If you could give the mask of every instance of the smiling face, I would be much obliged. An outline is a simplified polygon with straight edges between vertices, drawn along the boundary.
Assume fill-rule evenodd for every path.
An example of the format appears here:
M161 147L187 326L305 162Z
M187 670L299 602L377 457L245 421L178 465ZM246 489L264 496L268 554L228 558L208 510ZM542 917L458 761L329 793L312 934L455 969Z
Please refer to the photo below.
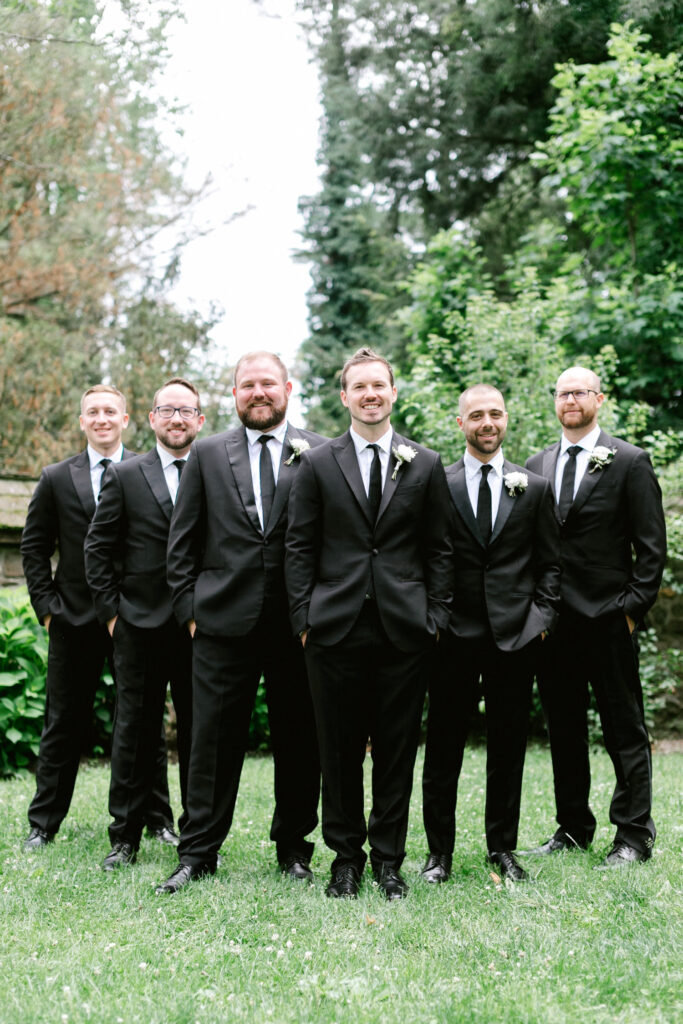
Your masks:
M128 423L129 418L125 410L125 405L121 396L107 391L94 391L86 394L82 400L79 422L88 442L95 451L104 456L110 456L118 450L121 443L122 433Z
M373 440L383 435L387 428L392 409L397 397L397 388L392 385L389 370L382 361L367 361L348 367L345 376L345 390L341 390L341 401L350 411L353 428L362 436L369 440Z
M597 423L599 411L605 396L601 393L599 378L591 371L582 367L572 367L559 376L556 386L556 393L567 397L556 398L555 405L557 415L567 437L573 440L578 440L592 430ZM577 397L576 391L585 391L587 395Z
M285 419L292 387L291 382L285 380L281 368L275 360L266 355L243 361L239 366L233 393L237 414L244 425L249 428L266 432L275 428Z
M489 462L499 449L505 436L508 420L508 416L502 396L496 389L487 387L475 387L462 394L460 402L460 414L457 418L458 424L465 434L467 451L482 462Z
M178 409L196 409L198 404L197 395L189 389L179 384L171 384L157 392L155 409L162 407L171 407L174 411L169 419L164 418L153 409L149 415L149 420L158 442L168 451L178 457L185 456L206 418L200 412L189 418L182 417Z

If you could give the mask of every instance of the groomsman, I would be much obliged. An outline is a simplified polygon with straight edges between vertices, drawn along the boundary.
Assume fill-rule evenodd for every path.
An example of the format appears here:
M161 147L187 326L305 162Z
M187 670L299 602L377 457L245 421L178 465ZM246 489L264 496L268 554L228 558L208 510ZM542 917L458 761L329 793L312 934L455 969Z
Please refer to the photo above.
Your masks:
M421 876L433 884L449 879L455 836L455 815L458 784L471 712L476 703L481 678L486 709L487 747L487 775L485 823L489 862L514 881L528 877L515 857L529 714L534 674L541 641L555 624L559 599L559 535L549 483L505 459L501 446L507 430L508 416L502 394L491 385L477 384L460 395L458 423L466 438L465 455L446 470L451 500L454 578L454 593L450 622L438 648L438 657L429 686L429 716L423 780L423 816L430 854Z
M23 848L35 850L52 842L71 804L84 739L90 726L95 694L106 658L112 666L111 640L105 626L99 626L85 576L83 543L96 506L106 465L134 457L132 453L124 451L121 439L128 420L124 395L113 386L100 384L89 388L81 398L80 425L87 441L87 450L44 469L32 497L21 541L23 568L36 618L47 628L49 639L45 719L40 745L36 776L36 792L28 811L30 831ZM173 818L168 798L165 739L156 735L156 787L145 814L148 829L163 843L173 839ZM53 575L51 561L56 549L59 553L58 565Z
M218 852L231 826L258 680L264 675L274 761L275 808L271 830L281 870L293 880L311 880L310 860L314 845L305 838L317 825L320 771L312 707L301 648L289 628L283 569L285 528L290 487L298 473L300 452L322 443L320 436L291 426L286 417L292 386L280 357L264 351L242 356L235 369L234 399L241 427L197 442L185 472L171 526L168 553L168 575L177 619L193 638L193 736L188 785L188 820L181 832L178 867L156 892L173 894L193 879L215 872Z
M320 745L323 780L323 837L335 854L327 896L355 898L366 860L364 844L368 837L374 878L387 899L401 899L409 889L399 870L404 857L412 779L425 691L427 655L447 625L451 596L452 550L448 527L449 501L444 471L437 454L394 433L389 419L397 394L390 363L369 349L361 349L343 366L341 400L351 414L351 427L344 435L305 454L292 490L285 565L292 625L305 649ZM369 736L372 744L372 809L366 826L363 795L363 765Z
M112 635L117 684L117 699L112 748L109 808L113 820L108 830L112 848L101 866L108 872L135 861L143 829L144 809L154 785L155 758L154 745L162 726L169 682L177 720L178 752L183 813L179 822L181 829L186 818L187 776L190 749L192 708L191 681L192 652L190 635L175 620L166 575L167 542L173 506L191 445L205 421L196 387L184 378L169 379L155 394L149 419L157 444L148 453L111 467L105 477L97 509L85 543L86 576L99 620Z
M609 817L616 829L613 845L601 867L617 867L649 859L656 832L651 814L652 784L650 745L644 718L642 691L638 666L636 632L656 598L665 562L666 536L660 489L647 452L603 432L597 421L604 398L598 377L589 369L575 365L559 376L554 394L556 412L562 427L561 440L528 460L527 467L549 479L556 499L556 514L561 530L562 585L559 626L545 649L539 689L549 732L554 778L558 828L549 840L532 852L546 854L574 848L585 848L593 838L596 822L589 805L590 775L587 722L588 684L592 685L600 716L605 745L615 768L616 782Z

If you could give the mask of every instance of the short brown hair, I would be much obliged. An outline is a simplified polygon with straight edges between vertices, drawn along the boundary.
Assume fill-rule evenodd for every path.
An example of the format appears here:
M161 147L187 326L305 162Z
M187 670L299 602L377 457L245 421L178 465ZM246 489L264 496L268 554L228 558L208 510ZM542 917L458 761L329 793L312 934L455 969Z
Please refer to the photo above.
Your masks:
M184 378L178 377L173 377L165 382L155 393L152 404L153 409L156 407L159 394L166 388L173 385L178 385L184 387L192 392L196 398L196 408L201 413L201 401L198 389L191 382Z
M459 413L462 415L463 408L466 401L473 392L493 392L499 397L505 410L505 400L503 395L499 389L494 386L487 383L477 383L464 390L459 397Z
M233 383L236 387L238 372L243 363L262 358L267 358L273 361L278 367L282 375L284 384L288 381L289 377L288 370L282 359L277 354L264 350L257 350L243 355L239 358L235 366L233 376Z
M391 385L394 386L394 378L393 369L387 359L376 353L368 347L364 347L357 350L345 363L340 373L341 383L341 390L346 391L346 381L348 370L353 366L371 362L378 362L383 364L386 368L389 374Z
M86 400L90 395L104 393L112 394L118 397L121 401L124 413L126 410L126 399L122 392L112 385L102 384L98 384L92 386L85 391L81 397L80 408L82 409Z

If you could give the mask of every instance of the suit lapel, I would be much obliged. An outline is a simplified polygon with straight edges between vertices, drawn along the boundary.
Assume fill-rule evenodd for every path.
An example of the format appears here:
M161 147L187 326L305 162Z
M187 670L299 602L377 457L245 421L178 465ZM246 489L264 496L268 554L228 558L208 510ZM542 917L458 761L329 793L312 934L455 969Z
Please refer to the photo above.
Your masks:
M447 470L447 480L452 500L458 512L475 539L481 546L485 547L472 507L467 487L464 460L461 459Z
M608 465L601 469L597 469L591 473L589 465L585 471L573 502L568 513L568 518L582 507L605 473L609 471ZM601 431L596 446L602 445L606 447L610 447L610 437Z
M153 449L140 460L140 468L154 496L166 518L170 521L173 509L173 505L160 458L157 450Z
M560 443L558 442L545 452L544 451L542 465L542 475L549 481L555 502L557 502L557 498L555 484L556 470L557 460L559 456L560 447Z
M89 520L94 516L96 506L93 492L90 468L90 464L86 450L71 463L69 467L73 484L79 499Z
M303 436L295 429L288 425L282 449L281 457L276 488L269 518L266 528L266 533L273 529L279 520L287 501L296 470L297 457L291 458L295 455L289 439Z
M407 444L406 440L393 432L390 448L389 464L385 483L383 489L377 519L377 523L380 520L393 496L403 477L408 470L409 463L403 463L395 474L397 461L392 452L401 444Z
M493 543L501 533L510 515L515 501L519 500L518 496L514 497L510 494L503 480L501 486L501 490L499 504L495 521L489 543ZM516 471L512 464L504 460L503 471L503 478L506 473Z
M257 510L253 488L246 432L244 428L238 428L233 434L226 439L226 451L240 496L247 515L253 526L259 533L263 533Z
M331 447L332 453L337 462L344 477L366 518L370 523L370 513L368 501L361 475L354 444L348 431L338 442L333 442Z

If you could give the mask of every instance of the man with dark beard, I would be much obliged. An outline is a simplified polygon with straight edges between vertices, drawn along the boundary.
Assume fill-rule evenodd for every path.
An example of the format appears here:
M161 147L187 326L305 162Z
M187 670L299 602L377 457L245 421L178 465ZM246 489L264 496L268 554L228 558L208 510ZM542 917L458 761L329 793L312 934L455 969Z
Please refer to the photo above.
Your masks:
M112 745L109 808L113 820L109 828L111 849L102 866L108 872L135 861L142 831L143 812L154 782L155 743L162 726L167 689L170 682L177 723L179 766L183 812L178 822L181 828L186 817L186 787L191 735L191 640L174 618L170 592L166 580L166 551L173 506L191 445L204 422L199 394L193 383L175 377L156 392L148 419L156 437L156 446L140 457L111 465L104 478L97 510L85 543L86 576L98 618L112 636L117 685L117 701Z
M288 497L302 451L324 442L318 435L291 427L286 418L291 386L283 363L274 353L256 352L241 357L235 369L233 395L242 426L196 443L183 482L169 533L168 572L176 616L193 638L193 736L188 785L188 820L181 834L178 869L155 891L174 894L191 880L215 872L219 850L231 826L256 690L264 674L274 763L275 807L271 830L281 871L292 879L310 881L313 844L305 838L317 825L320 773L314 721L302 650L290 628L283 569Z

